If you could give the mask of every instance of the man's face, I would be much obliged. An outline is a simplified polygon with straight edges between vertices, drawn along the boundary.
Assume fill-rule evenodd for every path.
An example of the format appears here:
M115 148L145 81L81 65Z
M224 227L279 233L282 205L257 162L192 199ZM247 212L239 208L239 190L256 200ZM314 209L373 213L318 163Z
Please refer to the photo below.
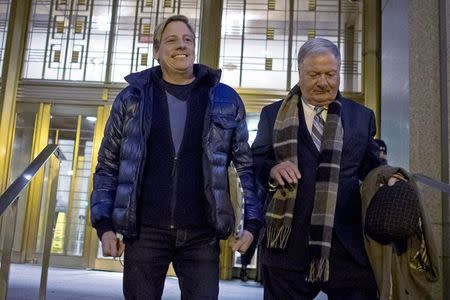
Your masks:
M338 61L336 59L332 54L325 53L321 54L311 55L306 57L300 66L299 77L300 77L299 84L302 93L302 97L309 103L315 106L322 106L327 105L334 101L340 84L339 67Z
M387 160L387 156L385 152L381 150L379 152L379 158L384 161Z
M187 75L192 74L195 57L195 40L193 35L185 23L179 21L175 21L168 24L164 30L161 39L159 49L154 52L154 56L160 63L165 80L169 79L175 75Z

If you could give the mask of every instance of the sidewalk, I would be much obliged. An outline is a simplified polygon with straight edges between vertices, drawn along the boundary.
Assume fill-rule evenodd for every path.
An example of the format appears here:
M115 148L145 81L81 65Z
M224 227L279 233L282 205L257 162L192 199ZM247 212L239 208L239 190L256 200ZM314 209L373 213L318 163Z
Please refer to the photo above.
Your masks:
M122 292L122 274L115 272L96 271L88 270L56 268L49 268L48 282L47 287L47 300L62 300L93 299L98 300L105 299L123 299ZM8 294L7 299L15 300L22 299L38 299L41 269L39 266L24 264L11 264ZM230 300L239 300L243 299L250 300L263 299L263 291L262 286L258 283L251 281L244 283L239 280L234 280L230 281L221 281L219 299ZM173 277L167 277L163 297L164 300L176 300L180 299L180 295L177 278Z
M77 300L81 299L86 300L110 300L123 299L122 290L122 273L101 271L59 268L53 267L49 268L46 300ZM38 299L41 270L40 266L25 264L12 264L10 272L9 286L7 300L13 300ZM220 281L220 285L219 300L259 300L263 299L263 289L260 283L252 281L244 283L237 279L229 281ZM164 292L162 300L180 300L180 294L177 277L166 277ZM325 300L328 298L324 294L320 294L314 300Z

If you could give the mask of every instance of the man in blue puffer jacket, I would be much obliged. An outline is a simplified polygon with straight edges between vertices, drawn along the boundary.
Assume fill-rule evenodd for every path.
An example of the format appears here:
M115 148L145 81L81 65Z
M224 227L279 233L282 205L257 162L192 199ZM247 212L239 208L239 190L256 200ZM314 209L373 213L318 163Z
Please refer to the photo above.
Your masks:
M154 56L161 65L125 77L129 84L117 97L113 105L99 153L91 201L91 221L102 242L103 256L120 256L126 244L124 263L124 294L126 299L161 299L165 276L171 261L179 279L183 299L218 299L219 259L219 239L225 239L233 232L235 219L228 189L227 168L232 160L243 185L245 203L244 230L240 238L234 241L233 250L244 253L258 233L262 223L262 204L255 194L255 183L243 103L237 93L231 88L219 82L220 72L195 63L195 39L194 32L186 17L178 15L169 18L155 30L153 48ZM123 236L124 240L117 239L117 235Z

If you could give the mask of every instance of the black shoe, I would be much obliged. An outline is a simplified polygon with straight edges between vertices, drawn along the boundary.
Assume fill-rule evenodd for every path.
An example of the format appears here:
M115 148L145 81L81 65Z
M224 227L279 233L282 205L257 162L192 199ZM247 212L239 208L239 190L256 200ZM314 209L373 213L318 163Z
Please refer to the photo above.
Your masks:
M248 278L246 266L242 266L240 272L240 277L241 281L245 282L248 281Z

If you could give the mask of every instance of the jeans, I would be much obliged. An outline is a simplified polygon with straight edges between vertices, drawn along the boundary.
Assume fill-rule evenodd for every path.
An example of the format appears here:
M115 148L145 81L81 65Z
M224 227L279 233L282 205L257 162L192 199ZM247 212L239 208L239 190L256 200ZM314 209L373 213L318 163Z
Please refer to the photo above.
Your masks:
M141 227L139 239L126 244L124 259L124 269L123 288L125 299L161 299L166 275L171 261L177 275L181 292L181 299L218 299L219 285L219 243L211 229L164 229L148 227Z

